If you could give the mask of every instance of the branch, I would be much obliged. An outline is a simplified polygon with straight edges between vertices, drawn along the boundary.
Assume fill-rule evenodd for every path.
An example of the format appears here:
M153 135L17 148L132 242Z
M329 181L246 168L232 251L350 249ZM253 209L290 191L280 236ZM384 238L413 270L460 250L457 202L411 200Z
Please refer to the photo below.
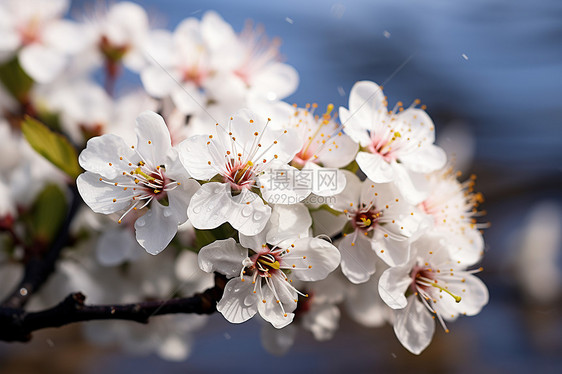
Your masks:
M77 211L81 201L76 186L71 186L72 196L72 201L65 220L58 234L56 239L49 250L44 256L36 255L30 258L25 267L23 278L14 290L5 300L2 304L3 307L18 309L24 307L32 294L40 288L55 269L55 264L59 257L61 251L67 244L69 227Z
M178 298L167 300L118 305L85 305L85 296L81 293L72 293L61 302L52 308L37 312L26 312L22 309L6 308L0 308L0 341L14 342L12 341L26 342L30 340L33 331L51 327L59 327L77 322L99 320L127 320L145 324L149 322L150 317L159 315L185 313L204 314L213 314L216 310L216 305L222 296L227 279L220 274L216 274L214 287L188 298Z

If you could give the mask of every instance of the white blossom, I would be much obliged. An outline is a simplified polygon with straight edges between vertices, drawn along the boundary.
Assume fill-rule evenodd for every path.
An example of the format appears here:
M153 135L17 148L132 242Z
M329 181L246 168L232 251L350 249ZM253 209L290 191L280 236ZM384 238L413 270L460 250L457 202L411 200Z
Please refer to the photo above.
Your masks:
M136 133L137 137L137 146L128 147L121 137L109 134L90 139L85 150L79 156L80 165L87 171L78 177L77 184L80 193L85 202L97 213L109 214L124 211L119 223L130 211L148 208L145 214L135 221L136 239L149 253L156 254L163 250L176 234L178 225L187 221L187 207L192 196L199 187L198 183L191 179L177 158L176 150L172 148L169 134L163 119L153 112L143 112L137 119Z
M388 111L386 98L377 84L367 81L356 82L351 91L349 102L349 109L340 108L340 117L346 133L357 142L362 148L356 159L359 166L369 179L377 183L395 182L403 195L413 203L419 203L424 197L417 184L422 175L442 168L446 161L446 154L442 149L433 144L435 139L435 131L433 122L426 112L414 107L416 103L404 110L399 103L392 111Z
M306 236L312 222L304 205L297 204L287 206L279 205L275 208L268 228L256 236L240 235L240 245L233 239L219 240L201 249L199 253L199 264L202 270L209 272L217 271L232 279L226 284L224 294L216 309L231 323L241 323L251 318L257 313L276 328L283 328L292 322L299 295L307 297L291 284L293 278L304 281L315 281L323 279L338 266L340 258L338 250L325 240Z

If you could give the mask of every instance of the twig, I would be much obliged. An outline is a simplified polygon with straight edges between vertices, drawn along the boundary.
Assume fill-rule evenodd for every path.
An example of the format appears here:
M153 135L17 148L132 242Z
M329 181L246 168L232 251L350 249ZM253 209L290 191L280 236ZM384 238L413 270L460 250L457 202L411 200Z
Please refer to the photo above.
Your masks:
M184 313L201 314L213 314L216 310L216 303L222 296L227 279L220 274L216 274L214 287L188 298L177 298L168 300L154 301L120 305L85 305L85 296L81 293L72 293L61 302L52 308L37 312L27 312L21 309L7 308L0 308L0 340L10 342L16 341L21 342L26 342L30 340L32 331L53 327L59 327L78 322L98 320L127 320L142 323L148 323L150 317L160 315Z

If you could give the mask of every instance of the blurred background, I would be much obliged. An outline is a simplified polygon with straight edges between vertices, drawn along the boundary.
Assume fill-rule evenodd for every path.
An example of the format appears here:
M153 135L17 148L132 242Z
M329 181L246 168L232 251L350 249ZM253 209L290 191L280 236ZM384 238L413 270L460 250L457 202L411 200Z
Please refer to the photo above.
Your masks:
M485 231L486 249L481 277L490 289L490 302L479 315L450 324L450 335L438 328L431 346L420 356L414 356L401 347L390 327L367 329L343 317L340 329L332 340L321 344L303 332L287 356L273 357L260 346L260 323L255 319L243 325L230 325L219 315L212 316L206 328L198 333L190 359L182 363L170 363L153 356L135 357L116 350L93 347L81 339L78 326L38 332L29 345L0 343L0 372L5 373L92 373L180 373L240 371L263 369L269 372L349 372L514 373L562 373L562 254L562 2L555 0L487 0L457 1L428 0L284 1L262 3L246 0L232 1L134 0L145 8L157 26L172 29L186 16L200 17L208 9L216 10L239 32L248 18L264 25L268 36L280 36L286 62L296 68L300 76L299 90L286 101L302 105L309 102L347 106L348 94L355 81L368 79L383 85L391 107L399 100L407 105L419 97L437 126L438 143L457 158L457 166L467 178L472 172L478 175L477 188L487 198L482 208L488 212L485 218L492 226ZM92 1L75 0L71 11L78 15L92 5Z

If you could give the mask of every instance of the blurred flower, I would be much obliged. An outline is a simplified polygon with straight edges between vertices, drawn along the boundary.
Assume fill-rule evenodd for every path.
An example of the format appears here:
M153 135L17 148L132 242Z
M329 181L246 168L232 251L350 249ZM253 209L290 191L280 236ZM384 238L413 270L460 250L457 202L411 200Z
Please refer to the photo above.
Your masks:
M31 78L40 83L45 83L53 79L62 72L68 61L69 54L77 52L83 45L80 37L81 33L78 25L70 21L61 19L67 11L70 3L68 0L5 0L0 6L0 41L0 58L5 60L17 53L22 67Z

